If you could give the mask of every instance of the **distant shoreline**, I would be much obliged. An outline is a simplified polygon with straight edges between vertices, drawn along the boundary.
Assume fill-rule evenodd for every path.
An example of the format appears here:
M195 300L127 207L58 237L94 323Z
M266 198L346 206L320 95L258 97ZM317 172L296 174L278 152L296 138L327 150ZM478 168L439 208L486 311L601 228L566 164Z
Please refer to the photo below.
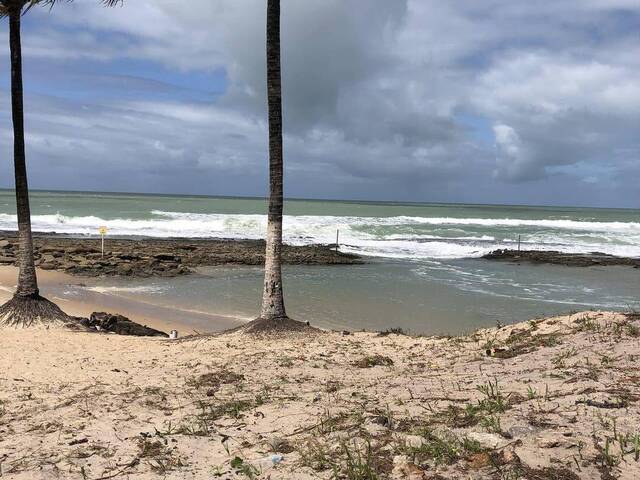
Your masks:
M587 209L610 210L639 210L633 207L606 207L591 205L567 205L508 203L457 202L449 201L426 201L393 200L385 199L380 200L366 199L309 198L297 197L286 197L285 203L289 201L302 202L324 202L354 204L402 206L424 206L489 207L521 208L525 207L547 209ZM262 200L266 202L267 198L262 196L246 195L219 195L172 193L145 192L109 191L56 190L52 189L30 189L30 193L39 193L89 195L96 195L135 196L193 198L206 199L229 199L252 200ZM0 192L13 192L13 189L0 187Z

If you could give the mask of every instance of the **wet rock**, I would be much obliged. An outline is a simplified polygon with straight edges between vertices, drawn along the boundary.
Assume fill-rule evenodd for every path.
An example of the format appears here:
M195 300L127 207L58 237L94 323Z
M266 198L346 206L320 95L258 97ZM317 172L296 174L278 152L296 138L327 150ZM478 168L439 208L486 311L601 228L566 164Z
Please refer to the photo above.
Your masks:
M167 333L145 326L141 325L121 315L102 312L93 312L89 319L82 319L81 322L84 326L98 330L115 333L120 335L141 336L168 337Z
M155 254L153 257L158 260L163 261L171 261L176 262L180 261L180 257L167 253L162 253L158 254Z
M101 255L100 240L95 238L74 238L60 237L50 234L35 234L34 239L36 255L40 255L39 266L72 274L87 276L170 277L188 274L195 268L203 266L234 265L261 265L264 261L265 241L206 239L202 240L184 239L145 239L139 240L117 239L107 239L105 246L105 257ZM334 264L362 264L360 257L331 250L322 245L295 246L285 245L283 249L283 264L329 265ZM15 246L16 236L15 232L0 232L0 245L7 244L6 249L0 249L6 259L4 264L11 264L15 262L10 253Z
M555 251L521 250L498 249L483 256L484 259L515 262L525 262L543 264L553 264L577 267L625 265L640 268L640 258L625 257L621 257L605 254L600 252L582 253L570 253Z
M40 259L42 263L50 263L55 261L55 257L54 256L49 254L44 254L46 255L42 255Z
M132 271L133 273L133 268L131 264L120 264L122 265L118 265L116 270L117 270L118 275L127 276L131 275Z

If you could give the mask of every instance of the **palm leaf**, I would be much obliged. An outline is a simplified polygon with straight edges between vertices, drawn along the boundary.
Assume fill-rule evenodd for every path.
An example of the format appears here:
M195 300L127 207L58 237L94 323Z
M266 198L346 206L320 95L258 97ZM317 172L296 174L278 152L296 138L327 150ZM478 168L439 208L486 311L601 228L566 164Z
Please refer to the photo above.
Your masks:
M52 9L56 4L62 1L70 2L74 0L0 0L0 18L7 17L12 9L17 8L25 14L32 8L38 5L43 6L47 6ZM108 7L116 6L118 4L122 4L124 0L98 0L104 5Z

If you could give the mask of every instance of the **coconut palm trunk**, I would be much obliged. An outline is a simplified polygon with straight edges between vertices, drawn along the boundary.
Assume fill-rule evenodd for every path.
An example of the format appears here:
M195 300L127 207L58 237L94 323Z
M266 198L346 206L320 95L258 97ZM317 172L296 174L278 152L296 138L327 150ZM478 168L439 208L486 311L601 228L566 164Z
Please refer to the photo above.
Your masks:
M18 224L18 262L19 272L17 289L13 298L0 307L0 326L23 328L34 326L68 325L71 320L58 306L40 296L38 286L34 258L33 240L32 236L25 149L22 71L21 36L21 19L22 11L26 3L25 0L2 1L2 14L9 18L10 51L11 59L11 81L12 115L14 134L14 156L15 184Z
M261 311L261 319L286 319L283 291L281 265L283 208L283 144L282 121L282 98L280 44L280 0L268 0L267 13L267 83L268 105L269 139L269 197L265 263L265 270L264 287Z
M264 287L260 317L243 327L243 331L252 334L286 331L303 331L308 333L317 331L307 324L288 318L285 309L283 292L281 259L282 253L283 221L283 135L280 39L280 0L267 0L267 26L266 41L268 116L269 130L269 188L268 215L265 260Z
M16 296L24 298L37 298L39 295L33 251L33 244L26 163L24 131L23 89L22 70L21 37L21 10L14 9L9 15L11 64L11 87L12 115L14 134L14 153L15 187L17 210L19 246L18 260L19 274Z

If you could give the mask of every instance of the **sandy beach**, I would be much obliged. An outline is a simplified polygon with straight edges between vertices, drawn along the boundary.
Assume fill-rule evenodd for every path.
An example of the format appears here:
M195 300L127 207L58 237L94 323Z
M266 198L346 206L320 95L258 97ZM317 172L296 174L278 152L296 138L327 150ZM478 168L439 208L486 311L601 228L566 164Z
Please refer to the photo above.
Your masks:
M58 331L3 331L0 359L0 461L3 478L18 479L197 478L240 478L305 479L309 478L480 479L515 478L540 479L635 479L640 475L640 403L640 385L636 364L640 351L640 322L637 317L601 312L587 312L482 330L463 337L414 337L398 334L320 332L314 335L255 338L238 333L195 337L174 341Z
M176 328L181 334L190 334L195 333L193 326L181 322L182 311L175 309L152 304L139 299L129 299L105 295L87 290L82 290L82 296L73 299L61 296L50 296L47 292L52 290L61 291L67 286L83 284L83 279L59 272L42 270L38 269L38 276L41 293L55 302L69 315L83 317L87 317L94 312L102 312L117 313L125 316L138 323L145 325L167 332ZM233 328L244 323L242 319L202 312L189 312L189 317L195 321L200 320L200 323L210 325L210 331L218 331ZM0 266L0 302L4 303L11 297L15 287L17 276L17 268L8 266Z

